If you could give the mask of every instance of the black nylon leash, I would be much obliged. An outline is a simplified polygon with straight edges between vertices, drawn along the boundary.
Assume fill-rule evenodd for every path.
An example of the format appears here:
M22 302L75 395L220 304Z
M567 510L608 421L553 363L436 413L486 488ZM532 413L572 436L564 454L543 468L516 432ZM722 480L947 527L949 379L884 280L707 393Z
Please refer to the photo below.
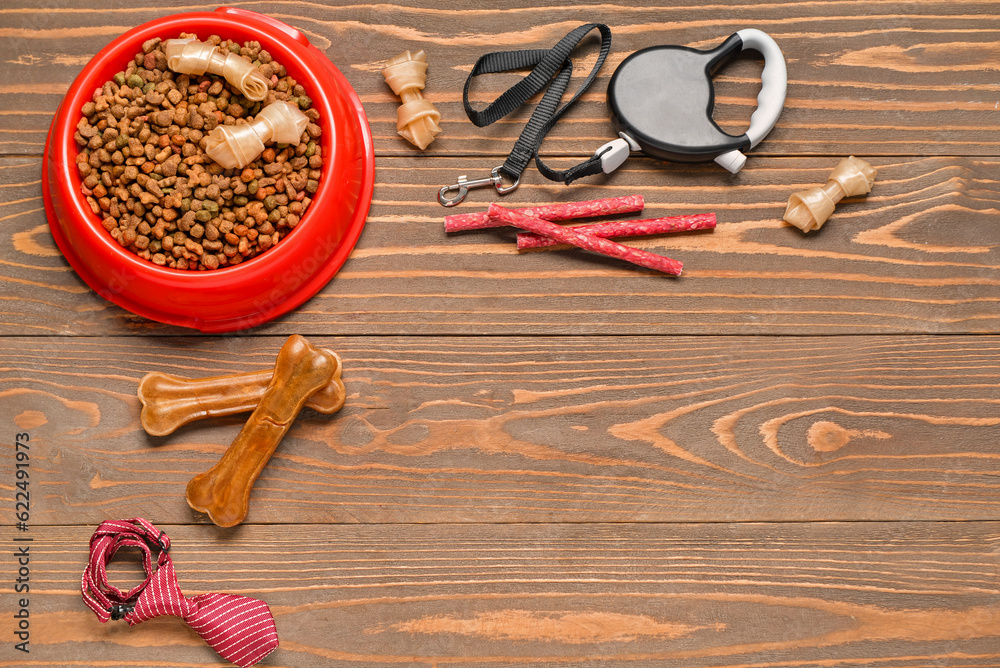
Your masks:
M452 206L462 200L469 188L493 185L501 195L517 187L522 173L533 157L541 174L549 179L569 184L578 178L603 172L600 155L595 155L584 162L562 171L552 170L537 156L545 136L565 113L592 84L610 51L611 31L606 24L591 23L580 26L566 35L553 48L487 53L477 61L466 82L463 93L463 104L470 119L478 128L490 125L516 110L543 89L547 89L502 166L493 169L491 177L472 181L460 177L458 184L440 189L439 200L444 206ZM507 90L481 111L474 109L469 102L469 93L472 82L477 76L530 68L531 72ZM572 77L573 66L570 56L585 36L596 28L601 34L601 47L595 64L574 95L561 108L559 105ZM501 172L515 181L511 186L503 186ZM447 198L447 191L458 188L457 197Z

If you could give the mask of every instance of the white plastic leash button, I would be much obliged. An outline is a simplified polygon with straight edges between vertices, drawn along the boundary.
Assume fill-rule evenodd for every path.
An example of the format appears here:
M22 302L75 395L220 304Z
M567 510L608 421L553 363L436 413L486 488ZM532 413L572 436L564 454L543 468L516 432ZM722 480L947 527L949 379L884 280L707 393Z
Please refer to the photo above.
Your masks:
M593 155L601 157L602 171L607 174L611 173L623 164L630 154L631 148L629 142L622 138L619 138L602 145Z

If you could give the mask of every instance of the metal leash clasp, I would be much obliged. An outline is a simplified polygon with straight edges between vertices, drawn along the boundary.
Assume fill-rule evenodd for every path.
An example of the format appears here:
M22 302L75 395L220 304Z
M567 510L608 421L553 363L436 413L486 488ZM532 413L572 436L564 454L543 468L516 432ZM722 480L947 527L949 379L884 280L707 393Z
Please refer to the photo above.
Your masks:
M498 194L502 195L512 191L518 187L520 178L519 175L511 185L505 186L500 175L501 165L492 169L490 177L472 180L468 180L466 175L461 175L456 184L443 187L439 190L438 200L441 205L448 207L454 206L463 201L470 189L493 186ZM452 197L448 197L448 193L453 190L459 191Z
M111 620L117 621L123 619L134 611L135 605L130 606L122 604L113 604L109 611Z

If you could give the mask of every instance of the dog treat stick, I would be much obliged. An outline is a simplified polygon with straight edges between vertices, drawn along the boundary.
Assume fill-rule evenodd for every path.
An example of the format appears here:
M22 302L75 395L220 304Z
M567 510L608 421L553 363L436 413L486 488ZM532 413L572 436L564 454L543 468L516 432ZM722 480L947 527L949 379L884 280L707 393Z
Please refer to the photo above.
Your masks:
M842 160L831 173L827 185L793 193L790 197L783 219L805 232L820 228L834 211L836 205L842 198L866 194L870 192L878 171L864 160L851 156Z
M682 264L676 260L619 244L609 240L576 231L570 227L563 227L544 220L491 204L488 211L490 216L514 227L546 236L561 242L627 261L631 263L675 275L681 275Z
M639 220L616 221L576 226L565 228L602 238L628 237L716 228L716 217L714 213ZM517 248L521 250L556 245L560 242L547 237L528 232L517 233Z
M202 75L206 73L221 75L231 84L239 89L249 100L256 101L263 100L268 90L268 81L247 59L232 53L224 53L214 45L201 42L193 38L181 38L164 41L164 52L167 58L167 65L172 71L185 74Z
M273 369L258 372L196 379L188 379L158 372L149 373L140 382L138 396L143 406L141 413L141 425L149 435L164 436L193 421L205 418L231 415L254 410L264 394L273 375ZM340 358L331 351L327 350L337 361L337 369L332 380L308 399L305 405L321 413L330 414L339 410L344 404L346 395L341 376Z
M422 150L430 144L441 130L439 123L441 115L431 102L423 97L421 90L425 87L427 66L426 55L423 49L413 54L408 50L389 60L382 73L387 83L400 98L402 103L397 112L397 130L399 135Z
M640 195L627 196L596 200L556 204L516 209L519 213L549 221L566 220L602 216L621 213L631 213L641 211L644 206L644 198ZM450 215L445 217L445 232L453 232L505 226L506 224L490 217L487 212Z
M259 156L265 149L265 143L272 142L299 145L302 134L309 122L308 117L294 104L284 101L275 101L263 108L250 123L237 125L218 125L207 137L206 152L210 158L225 168L229 169L245 167Z
M186 497L189 505L195 510L207 513L212 521L220 527L232 527L241 522L247 514L249 498L254 483L296 417L310 396L331 382L339 368L338 360L332 353L312 346L302 336L292 335L284 344L278 354L273 375L260 402L235 440L215 466L192 479L187 486Z

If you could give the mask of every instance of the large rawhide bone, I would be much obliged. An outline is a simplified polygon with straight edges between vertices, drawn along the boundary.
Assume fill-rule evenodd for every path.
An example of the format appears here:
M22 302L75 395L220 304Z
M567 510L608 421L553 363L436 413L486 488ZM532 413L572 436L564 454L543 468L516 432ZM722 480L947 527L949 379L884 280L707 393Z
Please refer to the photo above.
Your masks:
M157 372L148 373L139 384L138 397L143 406L140 418L143 429L152 436L166 436L182 426L196 420L253 411L260 402L273 376L273 369L258 372L193 379ZM305 406L322 413L332 415L344 405L346 395L341 376L341 362L335 352L324 349L337 360L337 369L332 380L308 399Z
M397 133L422 150L430 144L441 130L439 123L441 115L431 102L423 97L421 90L425 87L427 66L426 55L423 49L413 54L408 50L389 60L382 73L387 83L400 98L402 103L397 112Z
M834 211L836 205L842 198L866 194L870 192L878 171L864 160L851 156L842 160L831 173L825 186L818 187L793 193L790 197L784 216L784 220L806 232L820 228Z
M292 335L284 344L278 354L273 375L260 402L239 434L214 467L192 479L187 486L186 495L188 503L194 510L207 513L211 520L220 527L231 527L240 523L246 515L251 491L254 483L296 417L310 396L331 382L340 366L335 356L328 351L316 348L299 335Z
M242 168L254 161L265 150L265 143L273 142L298 145L309 121L308 117L294 104L284 101L275 101L262 109L250 123L235 125L218 125L207 137L206 152L210 158L227 169Z
M240 89L244 96L253 101L263 101L268 89L268 81L247 59L232 53L223 53L216 46L190 38L181 38L164 41L164 50L168 66L172 71L185 74L202 75L206 73L221 75L231 84Z

